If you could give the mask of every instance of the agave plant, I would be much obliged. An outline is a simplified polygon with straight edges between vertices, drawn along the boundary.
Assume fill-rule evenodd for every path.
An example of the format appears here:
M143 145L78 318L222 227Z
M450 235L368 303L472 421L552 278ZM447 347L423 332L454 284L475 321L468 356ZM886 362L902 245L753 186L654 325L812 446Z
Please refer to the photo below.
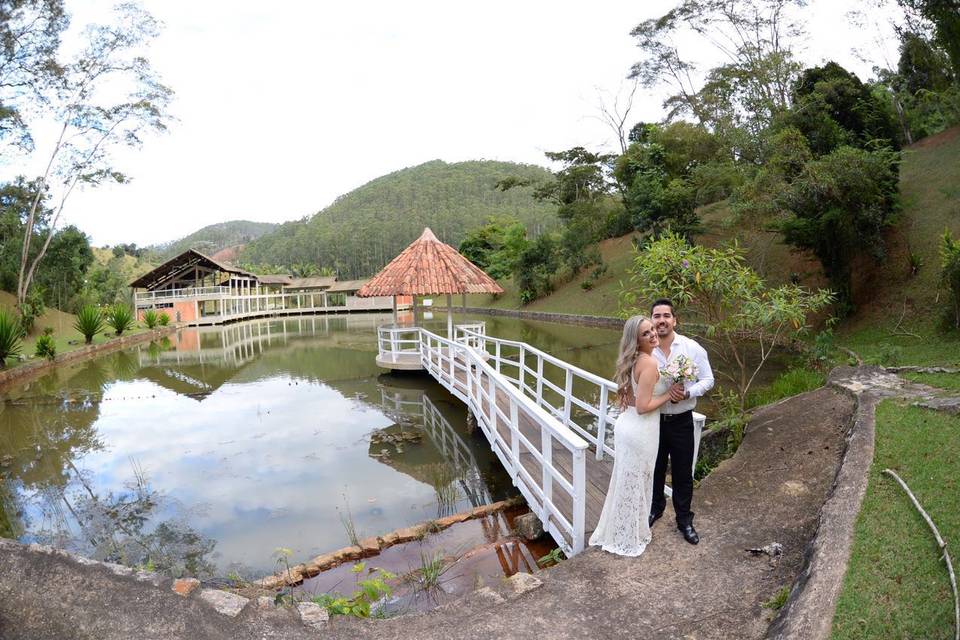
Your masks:
M19 320L11 313L5 309L0 309L0 368L4 368L6 358L19 354L21 345L21 328Z
M46 358L50 360L54 360L56 356L56 345L52 334L45 333L38 337L35 343L35 356Z
M96 334L102 331L104 326L103 317L99 308L91 305L86 305L77 313L77 317L74 328L84 336L86 344L90 344Z
M129 307L123 304L116 304L107 311L106 317L106 321L114 330L118 337L126 330L132 326L134 321L132 313Z
M149 309L144 312L143 316L143 320L146 325L149 329L154 329L158 325L159 319L156 311L152 309Z
M170 316L165 312L161 312L158 316L158 322L160 326L167 326L170 320Z

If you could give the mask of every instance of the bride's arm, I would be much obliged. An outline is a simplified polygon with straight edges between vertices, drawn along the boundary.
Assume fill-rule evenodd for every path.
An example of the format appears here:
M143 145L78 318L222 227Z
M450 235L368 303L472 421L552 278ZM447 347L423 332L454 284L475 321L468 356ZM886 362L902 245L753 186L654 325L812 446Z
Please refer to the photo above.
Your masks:
M666 393L658 396L653 396L653 391L659 376L656 362L651 358L643 358L638 362L639 374L635 404L636 410L640 414L649 412L655 410L670 400L670 394Z

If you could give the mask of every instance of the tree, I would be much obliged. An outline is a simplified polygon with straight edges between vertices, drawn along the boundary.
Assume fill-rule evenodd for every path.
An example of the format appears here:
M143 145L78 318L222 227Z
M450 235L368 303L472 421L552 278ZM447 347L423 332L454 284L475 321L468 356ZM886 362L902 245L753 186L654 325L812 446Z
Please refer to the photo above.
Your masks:
M685 315L704 328L698 334L723 361L730 365L730 374L725 367L717 372L735 388L742 412L753 383L773 352L785 342L807 332L809 316L827 307L833 295L827 290L809 291L794 284L771 288L747 265L743 251L737 246L715 249L691 245L678 235L669 234L636 250L627 285L619 294L624 315L649 314L649 301L664 297L671 299Z
M940 254L941 260L941 286L947 288L952 299L952 312L948 314L951 318L954 329L960 329L960 239L954 240L949 230L945 230L941 240Z
M663 85L671 86L676 92L665 104L669 111L668 120L687 113L725 138L747 121L754 136L771 124L775 116L790 106L790 87L799 67L793 58L789 45L803 33L798 23L789 16L790 10L803 4L803 0L682 0L678 6L661 16L641 23L632 32L644 57L633 65L630 75L647 88ZM704 86L698 87L694 80L697 65L679 49L675 37L693 33L711 45L727 61L711 71Z
M45 92L61 78L62 70L56 59L62 33L68 25L68 19L64 11L63 0L0 0L0 142L12 141L13 145L22 149L31 149L32 139L24 118L25 107L35 102L45 102Z
M134 5L119 5L116 10L116 23L109 25L94 25L86 31L84 48L72 61L64 65L53 90L48 93L46 112L59 122L59 136L48 153L45 172L39 179L37 191L26 220L21 253L17 292L18 305L25 300L38 266L46 254L54 234L48 234L39 251L31 258L31 247L42 199L48 191L57 193L49 228L53 231L73 191L78 185L95 186L108 181L123 183L128 178L112 166L111 152L118 146L140 147L145 132L165 130L167 118L165 110L173 93L161 84L140 49L158 34L158 24L150 15Z
M912 18L912 23L920 25L932 34L934 41L945 50L951 61L954 75L960 76L960 2L956 0L897 0L899 5L908 13L908 18Z
M890 224L898 205L899 153L889 150L868 151L844 146L821 158L805 164L803 170L782 194L779 201L782 211L788 216L781 226L785 242L799 248L812 250L820 261L846 312L852 309L852 264L856 255L866 253L879 262L885 258L884 229Z

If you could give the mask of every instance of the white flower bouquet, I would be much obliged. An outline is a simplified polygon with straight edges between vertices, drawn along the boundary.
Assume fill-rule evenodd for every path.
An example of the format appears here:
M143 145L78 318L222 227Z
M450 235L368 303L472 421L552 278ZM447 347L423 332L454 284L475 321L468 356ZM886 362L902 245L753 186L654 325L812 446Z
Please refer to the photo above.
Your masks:
M679 383L690 382L698 380L698 369L695 363L684 355L680 355L672 361L669 361L665 367L660 368L660 374L670 379L674 383Z

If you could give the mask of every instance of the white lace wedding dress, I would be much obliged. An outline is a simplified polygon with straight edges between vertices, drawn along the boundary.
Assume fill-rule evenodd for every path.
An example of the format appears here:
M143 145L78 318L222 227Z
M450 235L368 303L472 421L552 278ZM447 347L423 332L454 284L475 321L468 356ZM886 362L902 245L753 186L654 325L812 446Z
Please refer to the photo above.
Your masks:
M640 415L632 405L618 417L614 427L614 442L615 456L612 474L599 522L589 541L589 545L600 546L605 551L626 556L640 556L651 539L648 517L651 510L654 472L659 444L659 408ZM653 391L654 396L666 393L669 386L669 379L661 376ZM636 383L631 379L635 392Z

